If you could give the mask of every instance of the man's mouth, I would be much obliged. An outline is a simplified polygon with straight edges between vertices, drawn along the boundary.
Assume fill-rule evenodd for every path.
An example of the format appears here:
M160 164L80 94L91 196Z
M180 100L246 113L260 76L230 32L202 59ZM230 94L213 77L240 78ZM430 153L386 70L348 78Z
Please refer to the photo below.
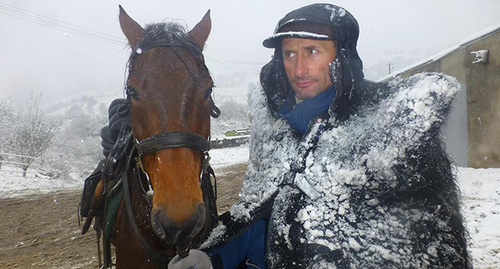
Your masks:
M300 88L306 88L313 84L315 82L313 81L296 81L295 84Z

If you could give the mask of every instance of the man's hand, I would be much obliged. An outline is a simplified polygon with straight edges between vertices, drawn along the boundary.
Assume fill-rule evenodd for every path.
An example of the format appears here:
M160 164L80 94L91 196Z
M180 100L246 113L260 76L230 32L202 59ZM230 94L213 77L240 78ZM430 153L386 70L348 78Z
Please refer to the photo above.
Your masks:
M212 265L211 261L209 257L205 252L195 249L190 249L188 255L184 258L180 259L179 255L177 255L170 261L168 265L168 269L212 269Z

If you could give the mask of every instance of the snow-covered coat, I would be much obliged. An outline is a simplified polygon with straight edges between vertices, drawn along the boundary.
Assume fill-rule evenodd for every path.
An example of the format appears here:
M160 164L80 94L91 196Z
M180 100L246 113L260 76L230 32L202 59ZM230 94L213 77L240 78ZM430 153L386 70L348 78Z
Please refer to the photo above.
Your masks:
M285 120L278 118L263 90L256 88L251 101L252 134L248 169L240 195L241 200L231 208L232 224L218 227L206 245L223 242L266 214L265 208L272 207L268 221L267 244L267 261L270 268L468 268L465 233L459 208L459 195L450 161L444 151L440 137L440 130L459 85L455 79L439 74L419 74L406 79L395 79L387 86L366 82L358 89L365 91L355 106L357 111L350 111L341 119L334 117L316 120L303 137L297 135Z
M460 209L459 193L451 163L443 148L440 131L447 116L453 99L460 87L456 79L440 74L418 74L406 79L397 78L387 84L370 82L364 79L361 60L356 50L359 27L353 16L341 7L329 4L314 4L290 13L278 23L277 29L301 12L310 17L328 21L333 32L337 55L330 67L335 96L326 115L313 120L302 137L277 112L287 100L293 100L294 93L287 81L279 47L275 51L274 57L261 71L261 87L254 90L250 102L252 122L249 163L239 201L233 205L225 222L216 228L202 248L213 248L239 235L260 219L267 220L266 257L268 268L470 268L470 262L466 245L466 234Z

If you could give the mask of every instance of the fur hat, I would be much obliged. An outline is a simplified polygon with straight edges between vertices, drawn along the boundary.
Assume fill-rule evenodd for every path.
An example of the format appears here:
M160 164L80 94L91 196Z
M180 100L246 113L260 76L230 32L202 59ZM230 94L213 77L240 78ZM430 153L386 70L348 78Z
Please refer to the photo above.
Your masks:
M272 36L263 41L263 45L268 48L275 48L274 57L261 70L260 81L268 99L268 103L273 111L277 111L287 100L294 96L293 90L289 84L284 70L281 49L281 40L286 37L310 38L314 39L333 40L337 51L337 56L331 64L331 74L336 93L336 97L330 111L334 110L338 117L345 118L337 113L349 113L348 108L355 104L358 97L358 85L364 81L363 66L356 47L359 34L359 26L356 20L348 11L341 7L330 4L312 4L292 11L279 21Z

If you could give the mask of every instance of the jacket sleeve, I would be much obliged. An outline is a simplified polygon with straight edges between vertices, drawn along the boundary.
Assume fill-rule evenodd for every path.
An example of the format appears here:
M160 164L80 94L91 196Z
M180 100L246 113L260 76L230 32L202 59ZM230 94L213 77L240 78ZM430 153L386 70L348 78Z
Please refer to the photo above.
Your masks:
M224 268L225 269L234 269L244 260L248 259L260 268L265 268L265 243L266 225L265 221L260 220L241 235L235 238L226 244L218 247L208 252L211 257L214 269Z

